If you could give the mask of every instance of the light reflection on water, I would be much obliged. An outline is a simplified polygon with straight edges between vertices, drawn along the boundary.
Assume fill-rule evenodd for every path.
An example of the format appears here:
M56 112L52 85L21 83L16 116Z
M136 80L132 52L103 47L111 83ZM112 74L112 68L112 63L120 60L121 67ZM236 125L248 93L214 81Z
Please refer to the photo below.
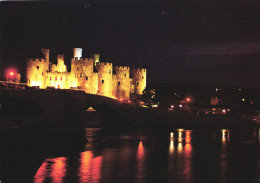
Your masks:
M66 173L66 162L67 158L65 157L57 157L59 158L48 159L44 162L38 170L34 178L35 182L35 183L39 183L44 182L44 181L46 178L50 178L50 181L54 183L59 183L63 182L63 179Z
M148 133L130 133L118 135L103 135L99 138L101 129L87 129L87 136L90 142L86 144L86 151L78 153L78 156L74 155L66 157L47 158L38 170L34 177L34 183L49 182L59 183L64 182L80 182L84 183L91 182L210 182L213 180L216 182L235 182L240 181L253 182L260 178L260 134L260 129L256 129L249 131L234 132L228 129L210 130L197 130L175 129L171 131L160 133L154 136ZM249 137L249 139L243 139Z

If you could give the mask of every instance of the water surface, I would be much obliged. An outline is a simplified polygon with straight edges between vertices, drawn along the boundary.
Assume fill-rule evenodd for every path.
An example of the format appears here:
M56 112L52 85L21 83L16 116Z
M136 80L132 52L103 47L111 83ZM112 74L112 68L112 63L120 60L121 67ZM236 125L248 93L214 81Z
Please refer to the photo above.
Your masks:
M60 183L65 182L139 182L178 182L182 183L195 182L201 183L218 182L246 182L251 183L260 182L260 128L255 128L234 130L222 129L196 129L192 130L188 129L150 130L143 130L127 132L112 133L96 128L86 128L86 136L89 141L85 147L85 151L81 152L76 152L70 156L64 157L50 157L45 160L33 178L35 183L48 182Z

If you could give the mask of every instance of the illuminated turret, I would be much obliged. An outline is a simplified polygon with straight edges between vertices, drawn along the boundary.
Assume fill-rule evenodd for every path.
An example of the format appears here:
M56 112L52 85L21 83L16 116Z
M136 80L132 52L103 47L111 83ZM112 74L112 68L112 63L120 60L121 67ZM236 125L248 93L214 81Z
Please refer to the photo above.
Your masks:
M78 58L78 59L82 57L82 48L73 48L73 58Z
M95 65L99 62L100 54L93 54L94 64Z
M116 77L116 93L115 91L117 99L129 100L130 98L130 77L129 79L130 72L130 68L127 66L117 66L115 67Z
M146 86L146 69L142 68L135 68L133 69L132 70L132 80L134 87L134 93L140 95L142 95L142 93Z
M98 94L101 95L109 97L112 97L112 75L113 67L112 63L110 63L98 62L96 66L98 73Z

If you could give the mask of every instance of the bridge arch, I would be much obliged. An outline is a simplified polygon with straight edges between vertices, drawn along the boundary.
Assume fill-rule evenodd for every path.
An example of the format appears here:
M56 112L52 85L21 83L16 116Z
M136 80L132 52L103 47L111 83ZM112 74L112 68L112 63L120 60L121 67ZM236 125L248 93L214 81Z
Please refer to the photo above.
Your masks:
M99 116L100 121L99 121L102 126L106 127L111 126L109 127L118 126L120 125L121 118L122 120L120 112L114 107L111 105L105 103L103 104L98 104L92 105L91 107L96 111ZM90 108L89 106L88 108Z

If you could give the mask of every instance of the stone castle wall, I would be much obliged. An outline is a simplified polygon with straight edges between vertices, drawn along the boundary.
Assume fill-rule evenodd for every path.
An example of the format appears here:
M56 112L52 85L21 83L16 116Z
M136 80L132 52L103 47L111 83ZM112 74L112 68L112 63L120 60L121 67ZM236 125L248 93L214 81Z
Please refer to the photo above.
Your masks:
M50 65L49 57L50 51L49 49L42 49L42 52L45 58L37 58L35 59L31 58L27 59L26 71L27 73L27 82L28 86L38 86L43 89L50 87L58 88L62 89L79 88L85 90L86 93L95 94L126 100L130 100L130 93L141 95L146 86L146 69L141 68L130 70L130 67L126 66L117 66L113 68L113 65L112 63L102 62L99 61L100 54L94 54L92 58L82 58L82 48L73 48L73 57L71 60L71 72L67 72L67 67L64 63L64 55L57 55L57 64ZM130 72L131 70L132 78L130 78ZM115 73L113 75L113 70L114 69Z

